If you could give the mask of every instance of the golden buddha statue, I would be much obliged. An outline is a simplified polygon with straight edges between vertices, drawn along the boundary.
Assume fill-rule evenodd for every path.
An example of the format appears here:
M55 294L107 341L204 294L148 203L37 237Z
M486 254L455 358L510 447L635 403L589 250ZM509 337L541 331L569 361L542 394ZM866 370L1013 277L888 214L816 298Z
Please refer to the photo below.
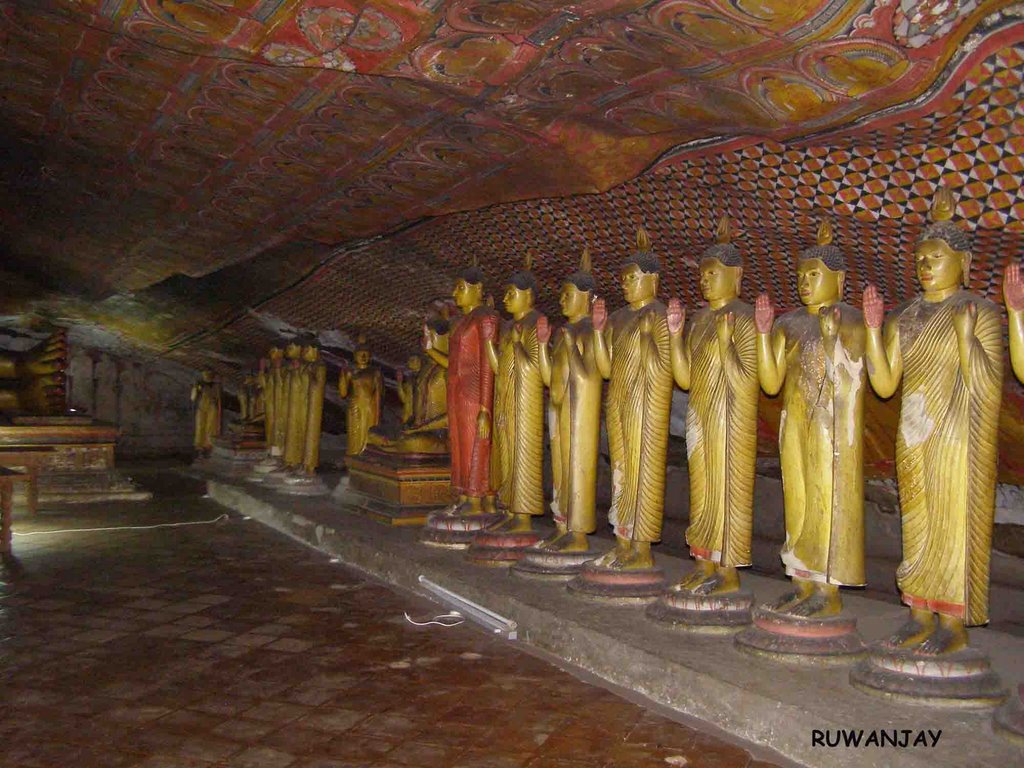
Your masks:
M396 374L398 398L402 406L401 424L409 424L413 419L415 403L415 392L416 378L421 368L421 358L414 354L407 359L407 369L413 375L407 378L400 368Z
M273 441L275 410L275 398L272 359L276 356L278 366L284 350L275 347L270 350L267 358L261 358L257 378L257 384L260 390L263 407L264 438L269 454Z
M287 403L281 392L285 380L283 368L285 351L279 347L273 347L269 350L267 358L261 359L258 380L263 394L264 416L264 437L266 444L267 454L265 458L255 464L248 478L251 482L263 483L269 475L280 469L284 446L284 421L286 417Z
M623 262L619 277L627 304L609 317L603 299L593 301L592 317L595 360L603 378L610 380L605 408L612 474L612 501L608 516L616 537L616 546L605 555L587 564L569 588L603 597L649 597L664 590L664 574L654 566L650 545L660 540L663 518L668 436L673 383L669 333L665 305L657 299L660 265L645 230L637 232L637 250Z
M65 376L64 372L67 364L68 350L66 330L60 329L32 349L21 352L6 352L0 355L0 412L34 416L63 414L66 409Z
M1011 365L1016 378L1024 384L1024 279L1022 279L1020 265L1015 263L1008 265L1003 287L1004 300L1008 315L1009 335L1009 346Z
M888 692L897 691L934 698L998 700L1004 694L982 653L968 647L967 626L988 622L988 589L996 482L998 418L1002 392L1003 361L1001 320L997 305L967 290L971 257L969 236L951 221L956 206L950 191L939 188L932 207L931 221L918 240L915 257L920 294L896 308L886 320L882 297L872 284L864 290L864 316L869 380L881 398L892 396L902 381L902 398L896 444L896 466L901 512L904 556L895 576L904 603L910 607L910 618L897 632L871 649L870 658L855 669L850 679L860 687ZM920 663L935 656L943 656L943 665Z
M684 312L677 299L670 302L667 313L673 376L677 385L690 392L686 420L686 445L689 469L690 523L685 536L697 565L682 581L671 589L651 612L678 623L709 626L736 625L749 622L750 594L741 592L737 568L750 566L756 448L756 426L758 395L756 341L752 307L738 299L743 275L742 256L730 240L729 218L721 218L715 243L704 251L699 265L701 293L709 305L695 313L683 338ZM716 600L701 600L712 595Z
M492 563L509 563L520 558L524 548L536 542L540 537L533 529L533 517L544 513L543 468L544 388L539 359L538 323L545 317L534 308L537 282L531 272L532 258L528 255L523 269L512 276L505 290L504 307L512 317L503 324L497 341L491 338L484 339L484 348L495 379L493 410L493 445L491 457L491 477L500 504L507 512L505 518L474 538L469 554L470 559Z
M354 354L355 370L351 371L346 364L341 370L338 382L338 394L343 399L347 399L347 439L346 454L357 455L363 452L367 444L370 429L379 423L381 398L383 394L383 382L379 368L371 364L371 353L364 336L360 335Z
M285 471L293 472L301 467L305 445L305 436L309 403L310 381L310 370L304 358L307 347L297 344L299 348L299 355L293 358L289 357L289 366L287 384L287 404L283 461Z
M221 434L221 386L212 370L207 369L202 371L200 379L194 384L191 393L191 400L194 410L194 448L201 455L208 455L213 448L213 439Z
M410 390L411 418L403 431L394 440L379 436L376 429L371 431L370 442L388 453L444 455L448 453L447 379L445 368L429 355L432 349L438 356L449 354L449 322L443 315L424 324L423 347L426 353L426 360L419 366ZM422 357L412 356L410 362L414 359L422 361Z
M797 263L797 290L804 306L783 316L773 324L774 310L767 294L759 295L756 306L758 373L763 390L772 397L782 390L783 406L779 434L786 535L781 557L794 588L777 600L754 610L754 628L737 637L739 647L761 652L839 659L864 652L853 617L843 615L839 586L864 586L863 408L866 385L864 320L861 311L842 302L847 267L842 251L832 243L832 227L825 221L818 229L816 245L802 252Z
M537 324L540 369L545 385L550 388L550 407L549 424L553 483L552 512L556 527L554 535L530 548L515 568L516 572L544 575L570 575L578 572L586 561L597 555L591 549L588 537L596 528L596 482L599 445L601 396L603 380L596 363L593 326L590 315L595 283L592 275L589 252L584 250L579 269L563 282L560 295L561 311L568 321L558 330L553 352L548 349L551 332L546 318L539 318Z
M779 433L786 523L786 543L781 558L796 588L770 607L776 611L807 617L838 615L842 608L839 586L864 586L863 407L865 384L863 314L857 309L842 302L846 273L845 257L832 242L832 228L825 222L818 229L817 245L801 253L797 268L798 293L805 307L790 312L773 324L774 311L766 294L759 296L755 315L758 326L758 372L763 389L771 396L783 391L783 415Z
M238 393L239 409L239 420L244 424L251 423L263 418L263 410L262 391L255 374L249 373L244 376L242 385Z
M301 345L290 341L284 349L280 365L273 369L275 381L276 411L278 415L275 421L274 438L274 444L277 450L277 454L283 462L289 418L288 412L290 392L290 380L294 372L298 367L301 354Z
M327 376L326 366L321 360L319 348L313 344L307 344L302 347L299 366L294 371L290 382L291 394L297 397L289 402L289 416L293 416L297 426L289 425L285 450L287 475L277 484L280 492L297 495L323 495L330 491L316 473L319 462L323 406ZM291 456L297 456L298 464L288 463ZM293 441L297 442L299 450L292 450Z

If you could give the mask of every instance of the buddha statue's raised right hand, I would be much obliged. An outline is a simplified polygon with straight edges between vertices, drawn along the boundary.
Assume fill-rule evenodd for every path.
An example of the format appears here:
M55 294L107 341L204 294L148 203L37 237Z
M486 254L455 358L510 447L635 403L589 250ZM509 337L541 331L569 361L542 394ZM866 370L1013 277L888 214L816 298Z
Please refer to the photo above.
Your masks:
M605 302L603 298L596 298L593 303L592 314L592 323L595 330L599 332L604 331L608 317Z
M685 321L685 310L677 298L673 298L669 302L667 307L666 316L667 323L670 334L674 336L679 335L682 331Z
M1021 276L1021 269L1019 264L1014 263L1008 266L1003 286L1004 299L1007 309L1015 312L1024 311L1024 281Z
M548 320L546 316L540 315L536 322L536 331L538 342L541 344L546 344L549 342L551 335L551 328Z
M863 312L865 325L869 328L880 328L884 321L884 301L876 286L872 284L868 284L865 288L863 296Z
M774 310L768 293L762 293L756 298L754 318L757 332L761 334L767 334L771 332L774 319Z

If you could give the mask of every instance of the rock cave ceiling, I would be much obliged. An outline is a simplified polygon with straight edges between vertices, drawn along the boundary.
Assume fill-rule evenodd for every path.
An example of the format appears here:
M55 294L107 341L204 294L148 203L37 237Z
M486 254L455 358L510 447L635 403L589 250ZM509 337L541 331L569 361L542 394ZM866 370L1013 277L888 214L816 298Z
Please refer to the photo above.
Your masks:
M721 213L733 216L748 264L744 298L767 286L782 309L798 303L791 282L794 253L811 243L818 219L829 216L849 257L852 296L869 280L881 284L891 304L915 289L909 254L937 182L955 190L961 224L974 232L974 287L997 299L1005 260L1023 249L1024 6L992 0L731 0L581 3L293 0L0 0L0 314L100 325L151 353L235 375L286 331L311 330L338 353L365 332L384 363L398 364L414 349L424 309L450 290L451 275L476 255L495 295L529 249L537 255L542 309L557 317L556 290L586 244L594 255L600 291L617 304L613 271L642 222L664 264L664 293L699 302L692 257L705 246ZM1010 383L1003 439L1024 445L1024 394ZM892 423L869 437L869 455L883 459ZM1024 462L1010 473L1024 479Z

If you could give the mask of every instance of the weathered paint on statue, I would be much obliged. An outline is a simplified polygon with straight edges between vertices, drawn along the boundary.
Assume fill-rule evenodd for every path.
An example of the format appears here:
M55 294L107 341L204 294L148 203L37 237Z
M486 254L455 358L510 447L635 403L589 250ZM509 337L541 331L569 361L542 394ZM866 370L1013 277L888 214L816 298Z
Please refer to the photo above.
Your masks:
M969 237L950 221L955 205L950 193L940 189L932 210L932 224L926 228L918 243L914 260L922 293L896 308L885 320L883 299L873 285L865 289L864 304L869 379L880 397L891 397L902 380L903 388L896 454L903 536L903 558L896 580L912 618L886 643L926 654L952 653L968 645L966 627L988 622L988 590L996 476L998 414L1001 402L1003 357L1000 314L995 304L967 290L971 257Z
M639 231L637 252L623 264L619 277L627 305L608 316L603 299L595 300L592 313L596 362L603 377L610 380L606 402L606 417L612 472L612 501L608 516L616 534L616 548L594 562L597 567L628 570L652 568L653 562L649 545L660 540L663 520L668 434L673 381L670 353L670 340L665 305L657 299L660 267L644 230Z
M770 606L772 610L808 617L836 615L843 609L838 586L864 586L863 406L866 387L865 336L862 312L842 302L846 271L844 254L832 243L831 228L824 224L819 229L817 245L801 253L797 268L798 293L804 305L773 322L774 312L766 293L757 300L758 362L761 385L770 396L782 391L783 405L779 436L787 536L781 556L788 575L793 579L795 589Z
M1014 263L1008 267L1003 286L1005 305L1008 313L1009 337L1009 349L1012 368L1017 379L1024 383L1024 280L1021 275L1021 269L1019 264Z
M509 511L510 518L491 530L526 531L531 529L533 517L544 513L543 477L544 386L540 368L537 324L544 317L534 308L536 287L528 259L526 270L514 274L504 294L504 307L513 318L503 323L498 341L484 340L490 367L495 376L495 387L493 413L492 483L501 505Z
M194 384L191 394L191 399L194 409L194 448L201 453L208 453L213 448L213 439L221 434L221 387L212 370L204 370L199 381Z
M338 392L340 397L348 400L347 409L347 437L346 454L351 455L359 455L367 446L370 429L378 424L380 417L380 406L383 393L383 382L379 368L371 364L371 353L361 336L354 354L355 370L351 372L347 366L341 370L338 383Z
M590 549L587 535L596 529L596 482L600 427L600 411L603 380L596 361L593 325L590 315L595 284L592 276L589 255L585 250L580 269L563 283L560 295L560 307L567 321L556 333L553 351L547 350L551 333L546 319L537 324L541 369L546 386L550 388L550 418L549 422L553 483L552 511L556 527L554 536L538 544L538 548L554 552L584 552Z
M698 565L675 589L699 596L738 591L741 583L736 568L750 566L756 448L756 428L758 393L756 343L752 307L738 299L743 271L740 253L729 241L728 219L724 217L719 227L717 244L705 250L699 266L701 291L709 306L696 311L683 336L684 312L677 299L670 302L667 317L671 336L672 368L676 384L689 391L686 440L690 485L690 522L685 538Z

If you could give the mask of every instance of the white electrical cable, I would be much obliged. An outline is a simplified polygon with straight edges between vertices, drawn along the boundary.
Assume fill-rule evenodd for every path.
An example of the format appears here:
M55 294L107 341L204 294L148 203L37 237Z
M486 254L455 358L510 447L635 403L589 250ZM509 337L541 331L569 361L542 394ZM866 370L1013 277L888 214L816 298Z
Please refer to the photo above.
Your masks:
M461 625L465 622L465 616L455 611L439 615L430 620L424 621L417 621L410 617L408 613L404 613L405 619L411 624L415 626L429 626L434 625L446 627L453 627Z
M212 520L179 522L175 523L164 523L145 526L126 526L108 527L65 529L24 532L12 531L13 536L27 536L82 532L93 532L127 530L149 530L170 527L178 527L196 525L207 525L214 524L229 518L229 514L223 514Z

